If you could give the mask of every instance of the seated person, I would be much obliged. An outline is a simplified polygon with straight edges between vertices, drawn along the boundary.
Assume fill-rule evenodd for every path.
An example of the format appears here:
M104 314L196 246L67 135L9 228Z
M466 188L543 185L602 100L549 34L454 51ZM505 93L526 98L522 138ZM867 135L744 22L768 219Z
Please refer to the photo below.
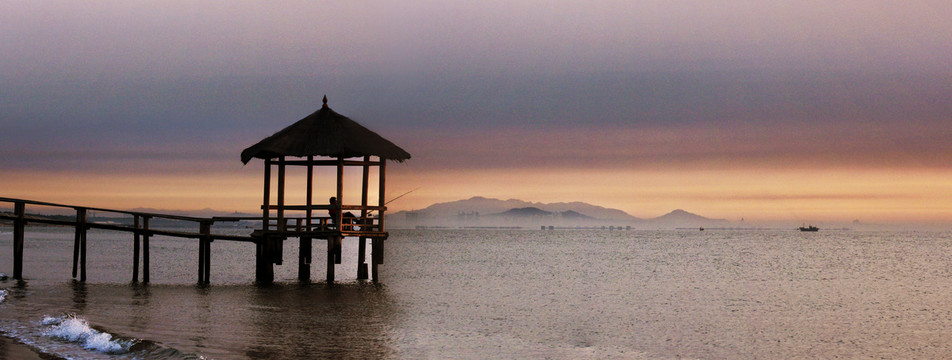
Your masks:
M331 197L329 200L331 206L328 210L331 221L334 224L336 224L338 216L341 210L336 197ZM342 224L352 224L356 223L356 216L350 212L344 212L342 219Z

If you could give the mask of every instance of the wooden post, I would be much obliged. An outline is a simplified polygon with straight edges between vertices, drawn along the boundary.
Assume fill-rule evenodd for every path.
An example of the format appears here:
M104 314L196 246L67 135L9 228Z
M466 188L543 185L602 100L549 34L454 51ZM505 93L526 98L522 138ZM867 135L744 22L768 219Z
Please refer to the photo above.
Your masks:
M366 262L365 256L366 250L366 237L359 237L358 248L358 256L357 279L360 280L364 280L368 279L368 268Z
M133 263L133 283L138 283L139 275L140 246L141 235L139 231L140 227L140 215L134 215L134 229L135 227L133 250L134 254Z
M15 213L13 242L14 254L14 261L13 278L17 280L22 280L23 255L24 245L25 221L25 202L15 202Z
M361 231L366 231L370 228L369 224L367 207L368 203L369 169L370 156L366 156L362 159L364 160L362 175L361 224ZM357 280L363 280L368 278L367 267L365 256L366 248L366 237L359 237L358 242L357 276Z
M385 197L386 163L386 159L382 157L379 157L380 162L379 169L379 186L378 203L381 208L378 212L379 222L379 232L385 232L385 226L384 222L385 216L385 212L384 207L386 203Z
M344 203L343 194L343 171L344 167L343 162L344 158L340 156L336 159L338 160L337 169L336 195L338 207L342 208L337 213L337 217L335 220L339 231L343 231L344 227L342 221L344 211L342 207Z
M377 282L379 278L378 275L378 258L382 251L381 245L382 241L380 238L372 238L371 252L372 250L371 259L371 279L373 282Z
M86 219L87 216L86 209L82 209L80 213L81 217L77 223L77 227L81 228L80 249L80 282L86 282L87 246Z
M327 250L326 273L326 280L328 284L333 284L335 276L334 272L335 262L335 251L334 247L338 237L339 236L331 235L327 238Z
M205 285L209 283L209 263L210 257L208 253L210 252L210 222L206 221L202 221L200 224L200 231L201 235L199 239L199 257L198 280L199 285Z
M149 242L151 235L149 231L150 225L150 216L143 216L143 228L142 249L143 263L142 267L143 281L145 283L150 283L150 265Z
M79 251L83 234L83 224L85 221L85 214L86 210L83 208L76 208L76 220L74 241L73 258L72 277L76 278L78 274L78 269Z
M264 190L263 194L262 217L262 231L268 231L270 223L270 188L271 176L270 172L271 168L271 159L265 159L264 170Z
M308 156L307 159L306 200L306 220L305 224L306 226L305 231L311 231L312 220L313 212L311 207L313 204L313 156Z
M278 206L277 213L277 230L282 233L286 231L284 208L285 204L285 157L279 157L278 173L277 206Z
M269 238L265 237L256 239L256 281L260 284L265 285L273 283L273 264L268 251L268 246Z
M210 282L210 258L211 248L210 250L212 239L209 235L205 242L205 259L204 263L205 265L205 273L204 275L205 283L207 286Z
M299 265L298 274L299 281L304 282L310 282L310 268L312 253L312 239L309 237L300 237Z

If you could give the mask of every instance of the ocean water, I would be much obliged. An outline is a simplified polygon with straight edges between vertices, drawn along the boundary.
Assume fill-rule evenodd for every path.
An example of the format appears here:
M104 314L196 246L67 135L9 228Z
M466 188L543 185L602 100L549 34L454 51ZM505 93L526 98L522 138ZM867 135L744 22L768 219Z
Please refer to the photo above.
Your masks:
M743 358L952 358L952 232L768 231L667 231L411 230L391 232L379 284L356 280L356 242L345 238L343 264L337 266L337 284L296 282L296 240L285 243L284 265L276 267L276 286L254 286L253 245L220 241L212 243L211 287L197 287L197 240L153 238L151 285L131 284L131 235L90 231L87 283L71 281L72 230L68 228L27 228L23 283L0 279L0 332L41 350L68 358L111 359L153 358L178 359L308 359L315 358L472 359L499 358L598 359ZM0 272L12 272L12 250L10 229L0 229ZM311 278L324 279L323 242L316 241Z

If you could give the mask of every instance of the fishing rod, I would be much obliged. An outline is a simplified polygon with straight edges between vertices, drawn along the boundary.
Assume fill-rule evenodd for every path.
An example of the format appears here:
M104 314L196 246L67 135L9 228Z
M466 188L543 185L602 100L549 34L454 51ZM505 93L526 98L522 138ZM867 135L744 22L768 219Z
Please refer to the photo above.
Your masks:
M390 203L407 195L420 189L422 187L417 187L398 196L393 198L385 203L381 206L385 206ZM367 212L368 216L372 214L375 210L371 210Z

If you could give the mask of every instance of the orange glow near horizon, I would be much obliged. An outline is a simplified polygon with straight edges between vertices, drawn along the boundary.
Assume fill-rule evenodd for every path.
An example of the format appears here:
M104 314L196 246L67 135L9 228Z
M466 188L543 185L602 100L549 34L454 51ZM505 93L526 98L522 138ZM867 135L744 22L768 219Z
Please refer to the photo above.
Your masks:
M565 202L580 201L625 211L634 216L644 218L656 217L676 209L682 209L708 217L732 220L848 221L945 222L952 220L952 185L947 181L952 171L943 169L862 170L848 169L804 170L776 170L764 171L752 169L677 171L632 170L495 170L436 172L410 175L405 179L395 180L396 184L418 182L427 184L419 193L390 207L399 210L419 209L435 202L451 201L477 196L505 199L513 198L536 202Z
M502 169L421 171L398 165L388 173L388 200L414 189L421 188L388 205L390 211L421 209L435 203L465 199L475 196L536 202L583 202L624 211L636 217L647 218L657 217L675 209L683 209L706 217L755 221L801 221L808 222L860 220L864 222L952 222L952 169L820 169L762 170L754 169L666 171L662 170ZM261 203L260 165L234 174L215 173L197 176L127 174L104 176L86 173L4 173L0 178L4 187L2 196L74 205L124 209L141 207L174 210L208 209L257 213ZM303 197L302 180L296 179L297 173L289 173L288 198L291 203ZM345 173L348 204L356 201L360 173ZM318 174L314 203L320 203L333 187ZM376 191L371 191L371 204L376 202ZM371 177L371 190L376 187L376 177Z

